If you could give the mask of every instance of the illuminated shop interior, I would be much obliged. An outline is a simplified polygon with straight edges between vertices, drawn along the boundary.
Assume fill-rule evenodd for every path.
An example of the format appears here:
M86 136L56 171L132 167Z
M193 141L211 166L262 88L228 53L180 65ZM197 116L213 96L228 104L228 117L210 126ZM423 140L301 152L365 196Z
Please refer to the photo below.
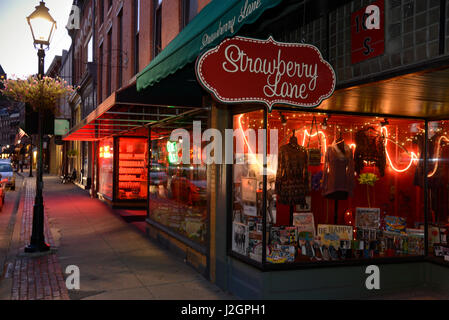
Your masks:
M428 184L428 200L429 254L438 254L439 244L446 243L449 203L447 187L449 183L449 124L445 121L428 121L428 141L425 141L426 121L415 118L408 118L348 115L328 113L277 110L270 112L259 110L233 115L233 128L241 133L237 137L244 146L243 155L236 151L232 182L233 205L232 216L232 255L251 263L270 265L336 262L351 260L417 257L425 255L425 188ZM267 128L266 147L266 175L263 175L264 151L257 144L261 130ZM245 131L252 128L258 138L252 140ZM428 162L424 162L426 145L428 149ZM248 161L238 165L237 160L242 157ZM423 176L427 166L427 176ZM276 134L269 133L275 129Z

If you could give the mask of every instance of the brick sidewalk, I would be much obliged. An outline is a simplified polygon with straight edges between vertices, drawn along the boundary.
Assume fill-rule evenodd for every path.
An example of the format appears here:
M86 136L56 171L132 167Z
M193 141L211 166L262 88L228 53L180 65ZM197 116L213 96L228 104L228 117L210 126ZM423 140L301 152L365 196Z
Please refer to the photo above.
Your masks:
M35 179L26 179L24 200L20 231L20 243L23 244L18 251L13 270L13 281L11 295L11 300L28 300L43 299L68 300L69 298L62 271L55 252L51 252L42 256L24 256L23 251L24 247L28 244L31 236L34 198L35 194ZM49 228L47 217L46 215L44 221L45 225L44 230L46 240L53 248L55 244Z

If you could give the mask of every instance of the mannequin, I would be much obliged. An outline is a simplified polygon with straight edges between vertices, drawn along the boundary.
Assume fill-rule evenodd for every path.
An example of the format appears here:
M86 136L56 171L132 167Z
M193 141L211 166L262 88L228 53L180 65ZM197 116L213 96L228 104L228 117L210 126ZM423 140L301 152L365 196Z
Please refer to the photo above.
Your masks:
M323 189L323 194L326 198L335 200L334 211L334 223L338 225L338 200L345 200L352 195L355 177L354 170L354 163L352 151L346 144L340 132L338 137L326 152L324 172Z
M305 198L309 191L308 157L307 151L304 147L299 145L294 132L290 138L289 143L280 147L279 154L279 163L276 176L276 197L279 203L290 206L290 224L292 224L293 218L293 209L295 205L306 205L306 201Z

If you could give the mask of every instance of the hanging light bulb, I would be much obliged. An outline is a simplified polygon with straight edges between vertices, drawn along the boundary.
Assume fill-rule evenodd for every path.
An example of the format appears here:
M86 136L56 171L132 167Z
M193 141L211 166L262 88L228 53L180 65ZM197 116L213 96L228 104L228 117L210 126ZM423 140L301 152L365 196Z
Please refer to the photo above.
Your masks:
M281 112L280 114L281 122L283 126L286 126L287 122L287 120L283 114Z
M327 123L328 119L328 117L324 118L324 119L321 125L322 127L322 129L326 130L328 125Z

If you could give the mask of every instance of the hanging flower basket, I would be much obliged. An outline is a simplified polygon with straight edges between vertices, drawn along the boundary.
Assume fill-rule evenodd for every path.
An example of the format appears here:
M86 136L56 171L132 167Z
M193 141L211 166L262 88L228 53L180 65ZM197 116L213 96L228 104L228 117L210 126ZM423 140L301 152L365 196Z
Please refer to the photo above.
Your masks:
M59 109L60 99L75 91L75 89L59 78L54 78L45 76L41 78L37 76L30 76L26 79L0 79L4 89L0 89L0 93L9 98L18 101L28 104L32 107L34 111L50 111L53 115L58 115Z

